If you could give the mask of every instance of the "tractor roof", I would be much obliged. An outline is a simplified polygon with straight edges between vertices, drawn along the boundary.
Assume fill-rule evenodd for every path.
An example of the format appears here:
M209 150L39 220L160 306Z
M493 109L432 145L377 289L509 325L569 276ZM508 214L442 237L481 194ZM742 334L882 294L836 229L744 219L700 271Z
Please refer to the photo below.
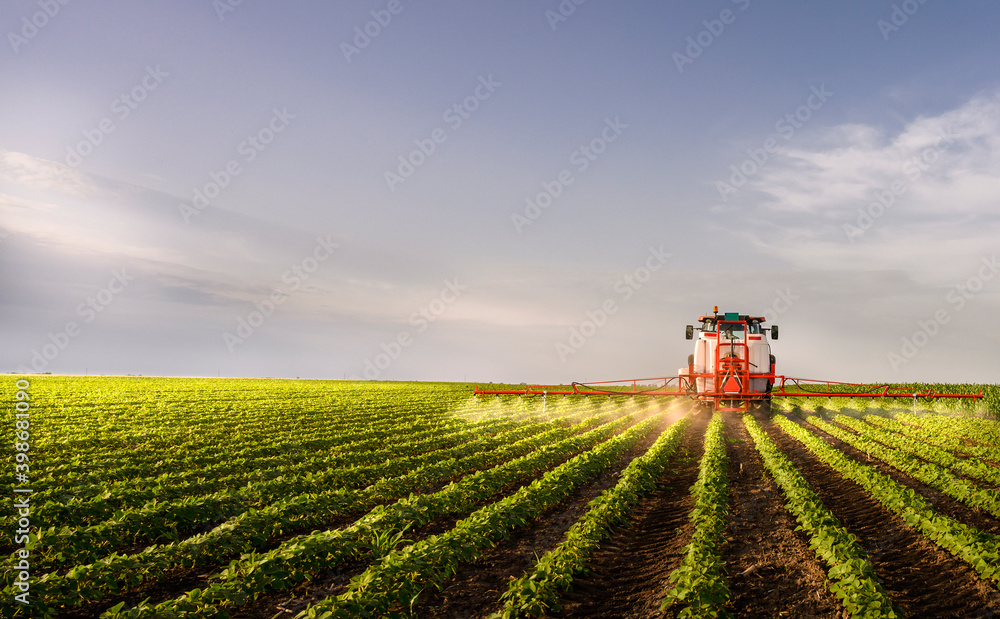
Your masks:
M745 315L739 314L735 312L726 312L724 313L717 313L713 315L703 316L698 317L700 322L704 322L708 320L719 321L745 321L756 320L763 323L766 319L764 317Z

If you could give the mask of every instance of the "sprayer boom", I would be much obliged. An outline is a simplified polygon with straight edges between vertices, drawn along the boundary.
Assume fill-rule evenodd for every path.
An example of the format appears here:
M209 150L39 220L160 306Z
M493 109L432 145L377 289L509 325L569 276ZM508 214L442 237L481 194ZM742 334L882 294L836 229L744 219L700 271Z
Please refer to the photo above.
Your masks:
M595 382L575 382L564 385L533 385L518 389L475 389L476 395L600 395L687 396L720 410L746 411L751 405L769 403L772 398L791 397L908 398L929 400L943 398L981 399L983 394L963 394L939 393L932 389L917 389L898 387L887 384L867 384L792 378L775 374L776 357L771 353L769 340L777 340L779 333L777 325L764 329L765 318L730 312L720 314L716 306L711 314L699 317L700 326L687 325L685 333L688 340L695 339L695 350L688 358L687 367L682 367L674 377Z

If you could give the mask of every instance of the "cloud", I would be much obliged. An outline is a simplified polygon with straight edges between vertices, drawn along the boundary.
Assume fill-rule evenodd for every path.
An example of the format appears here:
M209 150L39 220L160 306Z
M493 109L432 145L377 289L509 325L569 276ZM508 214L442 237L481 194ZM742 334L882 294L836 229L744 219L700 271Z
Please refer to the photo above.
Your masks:
M36 190L53 191L67 195L81 196L98 195L100 190L95 182L85 174L61 164L41 159L22 153L4 150L0 150L0 182L9 183Z
M406 327L412 315L438 298L447 278L468 281L452 267L383 248L368 248L339 236L296 229L213 206L188 225L178 213L179 197L65 168L59 164L8 151L0 156L0 210L4 224L4 276L12 276L0 301L0 309L15 316L21 344L5 350L7 367L21 365L48 332L77 317L72 310L106 283L110 270L125 268L136 278L110 312L101 315L87 331L96 342L98 331L127 345L129 334L164 342L192 341L192 334L206 334L197 339L197 357L217 353L230 364L233 358L223 344L222 334L278 289L290 294L255 342L263 350L306 328L376 346L384 334ZM319 237L342 245L319 264L304 262L313 258ZM477 316L444 312L434 325L475 320ZM77 354L105 354L94 342L88 350L85 337L73 346ZM75 357L67 354L59 363L68 363ZM186 367L191 362L185 358L175 361Z
M941 208L927 203L942 192L958 190L975 200L953 204L951 209L965 212L982 210L984 199L996 198L995 190L1000 186L1000 172L996 165L1000 158L1000 94L974 99L962 107L936 117L925 117L914 120L893 137L887 137L881 129L862 125L846 125L835 127L822 134L811 143L788 151L777 157L751 183L754 189L768 197L763 206L774 211L788 210L824 215L832 211L851 213L857 209L856 202L869 201L897 180L907 186L909 211L920 209L938 212Z
M978 258L996 251L1000 220L996 207L1000 199L1000 93L979 95L958 108L938 115L915 118L893 135L876 126L846 124L827 129L776 155L752 178L734 202L757 225L743 234L759 251L778 257L797 268L898 269L922 274L928 278L956 277L975 264Z

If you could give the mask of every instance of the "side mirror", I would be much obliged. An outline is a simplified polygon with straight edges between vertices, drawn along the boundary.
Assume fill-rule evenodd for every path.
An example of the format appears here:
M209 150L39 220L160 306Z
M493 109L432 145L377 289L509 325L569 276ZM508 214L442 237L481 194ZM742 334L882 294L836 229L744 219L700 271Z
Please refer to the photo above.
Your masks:
M689 340L693 339L693 333L694 329L693 325L687 325L686 327L685 336L687 340Z
M779 334L779 329L777 325L772 325L771 330L771 339L774 340L778 340Z

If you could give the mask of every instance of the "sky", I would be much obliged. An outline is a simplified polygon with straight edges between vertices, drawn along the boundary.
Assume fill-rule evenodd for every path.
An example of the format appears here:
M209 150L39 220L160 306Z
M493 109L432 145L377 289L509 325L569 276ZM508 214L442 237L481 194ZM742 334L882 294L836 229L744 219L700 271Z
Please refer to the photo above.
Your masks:
M997 382L1000 302L1000 6L994 2L925 0L850 2L515 0L509 2L180 0L170 3L9 0L0 17L0 274L0 372L553 383L672 376L692 351L683 329L713 309L763 316L782 330L772 346L779 374L802 378L870 382Z

